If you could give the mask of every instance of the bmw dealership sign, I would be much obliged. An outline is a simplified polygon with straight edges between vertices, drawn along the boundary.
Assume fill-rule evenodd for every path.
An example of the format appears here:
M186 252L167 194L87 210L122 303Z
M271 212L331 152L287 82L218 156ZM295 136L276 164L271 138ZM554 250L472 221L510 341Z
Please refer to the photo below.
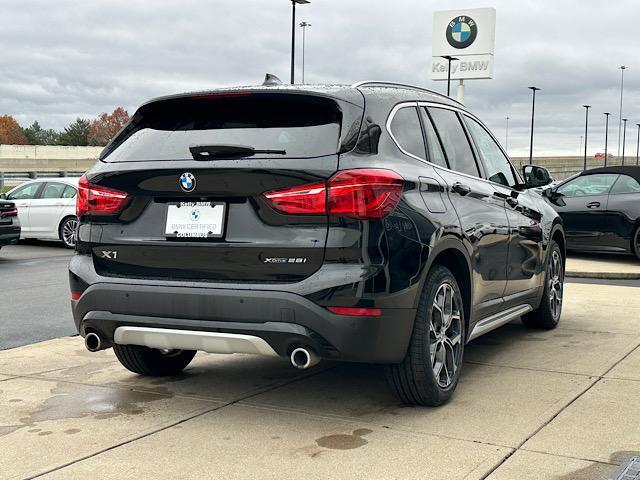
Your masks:
M493 56L494 52L496 11L492 8L475 9L435 12L433 25L432 70L432 80L447 80L448 61L442 58L446 56L454 57L459 60L453 61L451 67L451 79L470 79L491 78L493 74Z

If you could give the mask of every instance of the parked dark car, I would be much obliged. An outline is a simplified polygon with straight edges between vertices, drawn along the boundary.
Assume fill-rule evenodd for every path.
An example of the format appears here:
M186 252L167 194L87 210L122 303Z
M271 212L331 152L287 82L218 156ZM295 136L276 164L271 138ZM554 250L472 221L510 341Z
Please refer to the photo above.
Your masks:
M532 169L527 186L487 128L461 105L448 98L417 87L371 81L351 86L262 86L162 97L142 106L79 183L77 214L79 223L76 251L69 268L74 320L90 351L111 347L127 369L143 375L173 375L187 366L197 350L221 353L249 353L287 357L296 368L310 368L322 358L384 364L392 388L407 404L440 405L450 397L458 383L465 343L520 316L529 328L555 328L562 308L565 244L561 218L534 189L549 179L545 169Z
M546 196L555 209L559 212L563 220L567 239L567 249L581 251L594 251L632 254L640 258L640 166L613 166L588 170L563 182L547 191Z
M14 203L0 199L0 249L4 246L15 243L17 243L20 237L21 229L18 217L18 213Z

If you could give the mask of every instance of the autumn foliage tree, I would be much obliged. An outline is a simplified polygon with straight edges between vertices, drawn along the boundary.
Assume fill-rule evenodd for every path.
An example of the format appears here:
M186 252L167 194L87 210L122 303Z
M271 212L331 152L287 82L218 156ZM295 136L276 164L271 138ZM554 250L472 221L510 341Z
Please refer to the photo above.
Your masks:
M129 113L123 108L118 106L111 114L103 113L91 122L90 133L90 142L95 145L106 145L115 135L129 120Z
M16 120L12 117L8 115L0 115L0 144L6 144L21 145L28 144L28 140L24 134L22 129Z

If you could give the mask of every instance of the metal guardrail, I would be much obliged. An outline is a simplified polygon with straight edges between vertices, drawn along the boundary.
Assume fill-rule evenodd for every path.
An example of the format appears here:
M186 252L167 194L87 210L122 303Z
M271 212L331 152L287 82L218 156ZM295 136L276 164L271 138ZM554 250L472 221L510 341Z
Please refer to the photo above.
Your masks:
M85 172L77 171L18 171L4 172L0 171L0 188L5 187L5 181L9 181L12 183L16 183L41 178L45 179L71 177L80 177Z

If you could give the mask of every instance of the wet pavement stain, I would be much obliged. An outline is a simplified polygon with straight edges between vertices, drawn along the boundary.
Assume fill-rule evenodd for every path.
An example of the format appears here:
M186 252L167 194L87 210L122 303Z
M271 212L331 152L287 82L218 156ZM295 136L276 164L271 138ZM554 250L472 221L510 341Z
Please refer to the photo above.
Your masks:
M90 378L106 370L104 364L95 362L97 363L89 363L72 367L66 368L53 373L56 375L65 378L81 378L85 381Z
M368 441L362 437L373 432L371 429L360 429L354 430L352 434L336 434L323 437L316 440L316 444L321 447L330 449L343 450L355 449L368 444Z
M41 421L56 420L72 418L80 418L92 415L99 419L110 418L117 415L137 415L144 412L143 404L167 398L167 396L142 391L121 389L108 389L104 388L62 384L58 384L52 390L53 396L46 400L42 406L28 417L20 420L28 426Z
M95 419L102 420L123 415L138 415L145 412L145 404L155 401L169 398L173 395L166 394L162 395L156 393L140 391L131 389L83 386L58 383L50 392L54 395L45 400L38 408L27 416L20 419L21 425L0 426L0 436L8 435L20 429L29 427L28 432L42 436L51 435L53 431L43 431L39 428L31 428L37 426L38 422L53 421L91 416ZM70 434L79 433L80 429L69 429L64 432Z
M64 431L65 434L69 434L70 435L78 433L82 430L77 428L76 428L72 428Z
M10 434L24 427L24 425L10 425L6 426L0 426L0 437Z

